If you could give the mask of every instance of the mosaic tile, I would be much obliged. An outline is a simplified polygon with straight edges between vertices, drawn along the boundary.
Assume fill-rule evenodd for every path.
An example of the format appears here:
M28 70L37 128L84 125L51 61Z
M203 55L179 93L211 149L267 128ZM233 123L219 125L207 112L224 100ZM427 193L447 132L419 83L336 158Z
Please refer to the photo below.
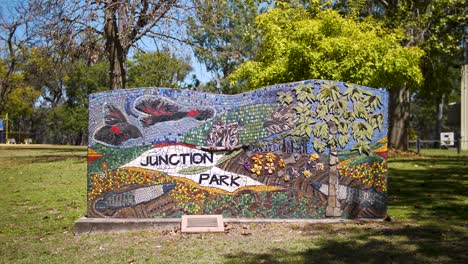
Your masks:
M154 88L110 91L89 95L89 122L88 215L94 217L176 217L185 214L223 214L228 217L307 218L341 217L345 218L366 217L384 217L386 213L387 183L387 141L388 95L387 91L345 83L320 80L307 81L276 85L236 95L217 95L185 90Z

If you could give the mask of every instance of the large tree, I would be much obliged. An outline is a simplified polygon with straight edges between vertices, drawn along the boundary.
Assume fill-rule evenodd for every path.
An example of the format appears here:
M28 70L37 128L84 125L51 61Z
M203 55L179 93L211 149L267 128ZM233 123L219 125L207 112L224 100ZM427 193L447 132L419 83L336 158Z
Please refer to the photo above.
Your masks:
M199 61L205 64L208 70L214 74L216 84L219 92L228 93L237 93L236 86L230 87L224 78L230 74L242 63L254 56L258 48L259 40L255 19L262 10L259 4L264 1L256 0L193 0L194 4L193 16L188 19L188 42L193 46L195 54Z
M27 59L24 63L24 73L26 82L37 90L42 91L42 99L48 103L53 108L57 106L66 99L65 82L68 74L73 71L76 66L76 64L68 59L69 57L64 54L56 53L53 49L49 49L46 47L36 47L28 50Z
M403 149L407 148L408 144L406 135L409 127L410 109L410 98L414 98L414 93L427 104L432 106L436 113L434 135L438 140L442 124L444 102L450 93L458 87L457 83L460 77L458 68L463 58L460 41L464 33L464 29L468 16L466 12L466 5L465 0L367 0L349 0L347 1L338 1L335 5L343 14L352 16L363 17L371 16L380 20L388 27L402 29L405 33L405 38L401 39L401 44L406 47L418 47L426 52L421 61L421 67L424 77L424 82L417 91L410 85L403 85L391 89L390 104L390 125L389 142L392 147Z
M77 52L79 56L86 56L92 62L96 56L104 55L108 61L109 71L110 89L125 88L126 84L127 65L126 64L128 55L131 49L137 47L143 39L152 40L157 44L159 39L170 40L176 38L173 32L178 30L179 18L176 13L182 8L182 1L172 0L161 0L157 1L145 0L141 1L131 0L100 0L96 1L88 0L84 1L64 0L30 0L28 5L41 8L36 13L36 30L46 42L50 42L64 52L71 53ZM105 50L104 54L98 53L101 48Z
M330 9L316 13L312 13L301 7L291 7L287 4L282 7L272 9L257 18L257 23L260 29L262 40L261 46L255 60L248 61L241 65L230 77L232 83L242 86L244 90L254 89L266 85L309 79L343 80L373 87L386 87L392 89L405 85L416 86L422 82L422 74L418 64L423 53L418 47L403 47L400 42L404 36L401 31L387 29L380 23L370 18L363 20L342 17L335 11Z
M24 30L25 25L29 23L31 16L27 14L23 16L15 15L18 10L10 9L2 9L0 11L0 115L5 110L9 95L12 93L15 88L22 87L24 76L21 72L21 68L25 58L23 53L26 49L26 45L29 39L24 33L25 29Z

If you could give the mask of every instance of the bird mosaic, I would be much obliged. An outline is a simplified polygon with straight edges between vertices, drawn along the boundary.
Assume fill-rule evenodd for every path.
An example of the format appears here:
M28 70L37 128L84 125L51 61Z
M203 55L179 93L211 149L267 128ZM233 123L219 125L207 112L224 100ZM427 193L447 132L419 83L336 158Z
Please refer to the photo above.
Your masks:
M142 133L140 131L136 126L129 124L126 118L122 112L118 108L113 105L104 105L104 121L105 125L98 129L94 135L94 139L103 143L110 145L118 146L122 145L125 141L137 138L142 137Z
M145 98L136 103L135 108L139 111L148 115L141 118L140 120L143 126L144 127L148 127L156 124L162 122L179 120L186 117L195 119L201 121L206 120L214 116L214 111L211 109L198 109L184 110L179 106L175 104L162 99L156 98Z

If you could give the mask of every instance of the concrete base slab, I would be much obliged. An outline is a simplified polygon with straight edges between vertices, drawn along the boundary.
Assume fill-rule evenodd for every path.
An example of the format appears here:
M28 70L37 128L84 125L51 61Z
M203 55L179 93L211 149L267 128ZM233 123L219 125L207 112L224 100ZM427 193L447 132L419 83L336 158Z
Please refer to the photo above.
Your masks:
M181 218L164 218L148 219L130 218L126 219L118 218L92 218L82 217L74 223L74 235L81 235L112 232L122 232L165 229L170 228L180 228L181 222ZM261 224L276 223L299 224L339 223L364 222L380 222L384 219L347 219L337 218L315 219L265 219L259 218L255 219L241 218L223 218L225 224Z
M131 231L152 230L171 227L176 227L180 226L180 218L162 218L158 219L120 218L92 218L82 217L74 223L74 234L79 235L100 233L115 232L127 232Z

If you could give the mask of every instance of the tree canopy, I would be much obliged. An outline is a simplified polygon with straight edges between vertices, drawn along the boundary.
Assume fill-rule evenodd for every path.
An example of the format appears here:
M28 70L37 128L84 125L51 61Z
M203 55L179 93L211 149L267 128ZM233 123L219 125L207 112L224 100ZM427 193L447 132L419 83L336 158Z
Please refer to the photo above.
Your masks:
M243 62L253 57L257 50L259 41L257 29L255 22L256 17L262 10L259 4L263 1L255 0L218 0L212 1L194 0L195 7L194 16L190 17L188 21L188 42L193 45L195 56L206 65L208 71L214 73L216 82L222 92L227 93L232 93L236 92L235 87L229 87L225 79L230 74Z
M128 80L128 87L168 87L175 88L180 87L185 78L192 69L189 63L189 58L182 59L177 57L169 51L156 51L158 52L144 53L136 53L129 65Z
M419 65L420 58L424 55L422 50L416 47L403 47L400 42L404 36L402 31L387 29L379 22L369 18L363 20L347 17L342 17L337 11L329 9L313 15L304 8L287 6L283 8L275 8L258 17L256 21L260 30L262 39L259 52L254 59L243 64L229 77L232 83L243 86L243 90L248 90L267 85L307 79L345 80L349 82L375 87L398 87L404 84L414 86L421 85L423 78Z

